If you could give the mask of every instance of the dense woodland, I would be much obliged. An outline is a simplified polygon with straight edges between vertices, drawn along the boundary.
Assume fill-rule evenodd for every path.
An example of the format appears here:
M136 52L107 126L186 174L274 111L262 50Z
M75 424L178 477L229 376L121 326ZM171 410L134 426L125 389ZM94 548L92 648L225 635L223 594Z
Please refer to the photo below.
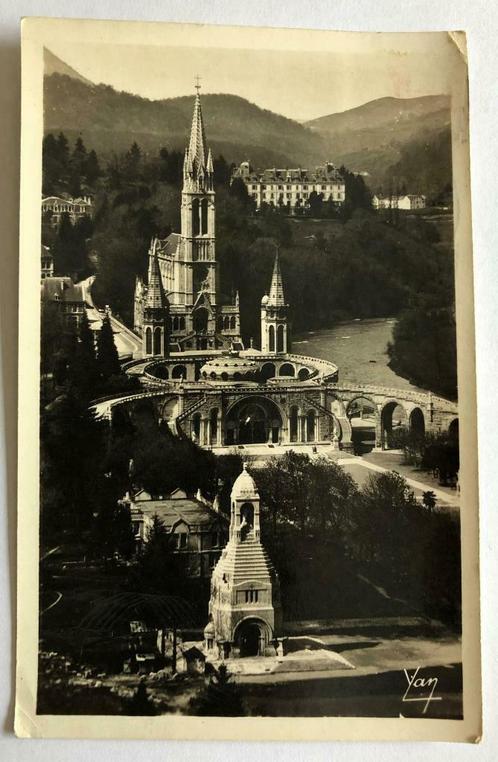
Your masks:
M327 327L343 319L397 316L399 320L389 352L393 369L419 385L450 397L456 397L456 384L453 257L451 247L440 246L438 229L420 216L398 214L380 215L370 210L370 194L362 178L345 170L347 203L338 210L314 194L310 200L310 208L302 217L289 218L286 208L255 211L242 183L229 184L231 168L221 155L215 159L215 181L217 196L217 257L220 264L222 293L228 301L238 289L240 297L243 339L247 342L252 336L259 343L259 301L269 286L276 245L280 250L287 299L290 304L294 332ZM136 142L126 151L103 163L94 151L87 151L80 137L71 146L63 134L44 137L44 194L90 193L96 202L93 221L83 220L73 227L66 218L55 233L45 219L43 239L54 252L56 272L81 277L97 272L94 296L99 305L109 304L125 322L132 326L135 275L146 273L149 242L154 235L162 237L179 228L183 153L162 148L157 156L145 154Z

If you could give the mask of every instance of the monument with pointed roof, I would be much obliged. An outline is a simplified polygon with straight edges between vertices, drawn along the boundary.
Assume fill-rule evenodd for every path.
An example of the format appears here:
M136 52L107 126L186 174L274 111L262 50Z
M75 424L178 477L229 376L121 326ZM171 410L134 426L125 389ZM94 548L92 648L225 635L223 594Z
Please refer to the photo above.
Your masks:
M260 517L260 497L254 480L244 464L244 469L234 483L231 494L231 511L229 540L212 574L211 583L211 596L209 606L210 620L205 632L205 647L208 652L218 651L221 656L255 656L274 655L281 626L281 610L279 586L276 572L261 542Z
M153 238L149 252L149 262L158 263L162 287L169 302L171 323L170 330L170 341L173 348L182 351L208 349L243 349L240 333L240 319L238 299L232 304L221 304L221 295L219 291L219 267L216 256L214 169L212 154L206 140L199 88L197 83L189 141L186 147L183 166L183 184L181 202L181 233L172 233L165 239ZM145 313L149 290L157 287L149 281L146 285L137 277L135 295L135 329L142 333L145 347L146 339ZM156 265L149 264L149 274Z

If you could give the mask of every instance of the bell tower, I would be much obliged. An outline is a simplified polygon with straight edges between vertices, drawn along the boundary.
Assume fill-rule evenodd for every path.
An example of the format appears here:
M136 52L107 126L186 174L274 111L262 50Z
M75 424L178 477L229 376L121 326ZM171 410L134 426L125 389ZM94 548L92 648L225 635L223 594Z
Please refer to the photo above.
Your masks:
M275 258L270 290L269 294L263 296L261 304L261 352L271 354L288 353L290 346L290 338L288 328L288 305L285 301L278 249Z
M185 266L185 303L193 306L200 292L205 292L213 308L218 302L218 270L215 254L215 208L214 171L211 150L207 148L199 90L201 85L197 82L189 144L185 151L183 170L183 183L181 209L181 223L182 253Z
M262 656L275 654L276 642L281 626L281 611L279 585L276 572L261 543L260 532L260 498L256 485L244 464L244 469L234 483L231 495L231 514L229 540L213 572L211 580L211 596L209 605L210 619L208 626L210 637L206 637L206 647L208 651L218 648L220 656Z
M154 247L149 256L148 284L143 313L142 340L142 357L160 356L165 357L169 355L170 320L169 303L163 288L157 252Z

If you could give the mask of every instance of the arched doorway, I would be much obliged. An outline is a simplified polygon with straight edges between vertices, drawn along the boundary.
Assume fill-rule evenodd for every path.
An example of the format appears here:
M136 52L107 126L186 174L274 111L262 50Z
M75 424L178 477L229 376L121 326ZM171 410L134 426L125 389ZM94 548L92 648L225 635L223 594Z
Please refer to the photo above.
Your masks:
M257 397L252 399L243 399L236 403L227 414L226 439L225 444L253 444L270 442L278 443L282 426L282 418L278 407L269 399Z
M311 442L315 441L316 437L316 418L314 410L310 410L306 416L306 441Z
M256 618L248 618L239 623L236 629L234 638L235 644L239 650L240 657L251 657L263 655L269 638L268 628L265 622ZM258 591L248 590L247 593L253 593Z

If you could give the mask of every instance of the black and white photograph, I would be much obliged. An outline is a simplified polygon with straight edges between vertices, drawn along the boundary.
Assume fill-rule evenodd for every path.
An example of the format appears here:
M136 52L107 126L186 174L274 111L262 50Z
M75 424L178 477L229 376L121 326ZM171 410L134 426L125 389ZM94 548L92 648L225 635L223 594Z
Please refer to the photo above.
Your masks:
M476 529L475 449L463 446L465 425L472 443L473 367L471 280L472 272L466 95L465 34L459 33L368 34L29 19L23 22L23 95L38 115L23 126L20 313L32 340L19 344L37 370L20 374L33 393L19 426L33 453L21 466L36 484L18 510L35 520L21 550L34 566L29 604L21 581L19 604L34 628L20 635L29 654L17 704L23 709L23 685L31 685L33 722L53 721L46 735L57 735L67 718L76 717L79 737L107 718L122 718L139 738L142 718L164 736L176 718L221 718L220 738L237 718L363 718L394 721L385 732L417 737L430 719L443 739L479 735L479 670ZM474 702L465 699L466 658L473 666ZM18 710L18 733L29 736L28 712Z

